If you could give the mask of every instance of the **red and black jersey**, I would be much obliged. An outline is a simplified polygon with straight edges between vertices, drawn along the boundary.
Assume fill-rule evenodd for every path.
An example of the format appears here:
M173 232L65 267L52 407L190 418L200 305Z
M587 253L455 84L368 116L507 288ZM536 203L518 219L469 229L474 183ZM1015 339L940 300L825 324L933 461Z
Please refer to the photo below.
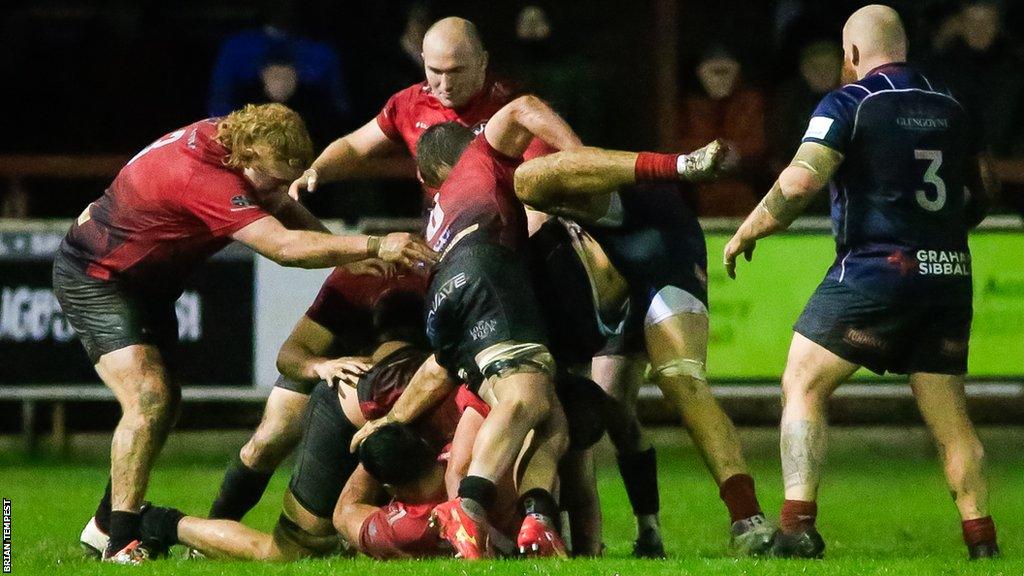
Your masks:
M451 556L453 552L447 541L439 537L437 530L430 526L430 516L436 506L448 499L446 494L437 494L436 501L420 504L406 504L395 500L377 510L363 521L359 537L359 550L366 555L379 560L425 558L443 556Z
M422 296L426 294L427 280L425 276L405 271L392 275L384 275L353 272L344 267L337 267L325 281L313 303L306 312L304 316L329 330L344 347L340 352L344 354L368 353L377 343L374 333L373 312L379 302L385 297L395 292L408 292Z
M434 198L435 204L430 214L426 234L430 247L441 253L459 236L472 233L476 241L483 240L497 243L516 251L525 244L527 238L526 209L514 193L514 172L522 162L522 158L511 158L495 150L482 133L470 143Z
M229 151L216 140L217 119L207 119L167 134L141 151L125 165L101 198L89 205L68 232L61 246L61 252L90 276L103 280L116 280L164 291L179 290L183 281L205 260L231 242L230 234L267 215L253 200L251 187L240 171L223 164Z
M435 98L426 82L418 83L392 95L376 118L378 125L389 139L403 143L411 155L415 158L419 138L426 129L437 124L454 121L470 128L477 134L481 134L487 121L499 110L517 96L516 91L506 83L499 80L488 79L481 90L469 103L458 109L447 108ZM528 159L549 154L554 150L540 139L534 139L523 156ZM423 186L429 202L436 191Z
M382 359L360 378L356 386L360 409L366 419L371 420L385 416L408 386L413 376L430 354L413 346L406 346L395 351ZM440 452L452 441L462 411L457 400L459 390L453 390L448 396L414 421L412 425L426 440Z
M475 133L480 133L487 120L513 98L514 93L504 82L488 80L478 94L468 103L457 110L445 107L432 93L429 85L425 82L413 85L393 95L387 102L377 117L378 124L387 137L394 141L404 143L410 154L415 157L419 138L426 129L436 124L454 121L471 128Z

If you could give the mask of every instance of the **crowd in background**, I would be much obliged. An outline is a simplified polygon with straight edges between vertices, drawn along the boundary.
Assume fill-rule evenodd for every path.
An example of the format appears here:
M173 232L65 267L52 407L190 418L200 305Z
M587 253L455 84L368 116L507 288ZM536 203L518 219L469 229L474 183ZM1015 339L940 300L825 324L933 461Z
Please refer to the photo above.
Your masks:
M16 100L11 129L0 143L0 154L130 154L165 132L203 116L219 116L248 102L284 102L304 115L318 148L372 118L390 94L423 78L418 46L427 27L439 16L459 14L477 22L489 50L492 73L545 98L571 122L586 143L623 148L657 148L654 54L660 48L652 32L656 1L593 0L586 5L564 2L387 1L351 3L308 0L249 3L216 0L163 4L147 2L22 2L3 8L0 71L10 82L6 92ZM842 61L840 34L843 18L864 2L799 0L698 2L678 0L678 150L691 150L718 136L729 141L740 156L739 172L730 179L704 185L688 194L703 216L737 216L749 212L796 149L812 109L824 94L839 86ZM946 82L975 119L979 138L998 158L1024 157L1024 85L1022 39L1009 34L1024 22L1024 9L999 0L898 0L891 3L903 12L911 38L911 60L938 81ZM320 193L309 200L319 216L352 218L358 215L413 215L420 207L414 181L344 183L345 193ZM43 179L6 187L0 214L18 217L68 217L102 192L104 181Z

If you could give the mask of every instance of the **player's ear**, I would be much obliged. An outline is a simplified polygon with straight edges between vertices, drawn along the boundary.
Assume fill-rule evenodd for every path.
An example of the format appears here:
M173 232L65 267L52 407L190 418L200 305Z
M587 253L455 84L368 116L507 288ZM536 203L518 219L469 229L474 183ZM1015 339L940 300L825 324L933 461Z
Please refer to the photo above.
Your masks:
M851 62L854 66L858 66L860 60L859 49L856 44L851 44Z

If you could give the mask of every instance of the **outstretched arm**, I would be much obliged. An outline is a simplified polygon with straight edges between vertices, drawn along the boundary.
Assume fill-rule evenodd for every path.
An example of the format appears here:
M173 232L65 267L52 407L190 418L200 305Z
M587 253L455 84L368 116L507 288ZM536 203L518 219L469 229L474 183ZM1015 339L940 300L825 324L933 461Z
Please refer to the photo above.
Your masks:
M565 150L582 147L582 143L570 126L551 108L541 99L532 95L525 95L517 98L499 110L487 123L485 130L485 137L489 144L504 155L517 158L521 157L535 136L558 150Z
M367 158L385 156L401 150L401 146L387 137L374 118L355 131L331 143L314 161L310 168L290 185L289 194L292 198L297 198L300 190L315 191L318 185L343 179Z
M724 264L730 277L734 279L736 258L742 253L749 262L757 240L785 229L803 212L809 202L828 182L843 160L842 154L826 146L811 142L804 142L799 148L792 162L781 174L771 189L743 223L724 249Z

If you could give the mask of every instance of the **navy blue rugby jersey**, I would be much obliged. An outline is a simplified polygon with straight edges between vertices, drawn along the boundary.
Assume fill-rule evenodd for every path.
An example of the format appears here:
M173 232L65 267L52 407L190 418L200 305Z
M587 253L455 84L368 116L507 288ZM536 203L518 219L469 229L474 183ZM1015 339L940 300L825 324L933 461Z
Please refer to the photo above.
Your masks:
M924 298L938 300L970 298L971 290L971 258L968 246L967 181L970 163L976 162L977 150L964 109L946 88L938 85L907 64L895 63L876 68L861 80L827 94L814 112L802 141L822 144L843 154L845 159L831 181L831 215L836 242L836 258L826 276L880 299Z

